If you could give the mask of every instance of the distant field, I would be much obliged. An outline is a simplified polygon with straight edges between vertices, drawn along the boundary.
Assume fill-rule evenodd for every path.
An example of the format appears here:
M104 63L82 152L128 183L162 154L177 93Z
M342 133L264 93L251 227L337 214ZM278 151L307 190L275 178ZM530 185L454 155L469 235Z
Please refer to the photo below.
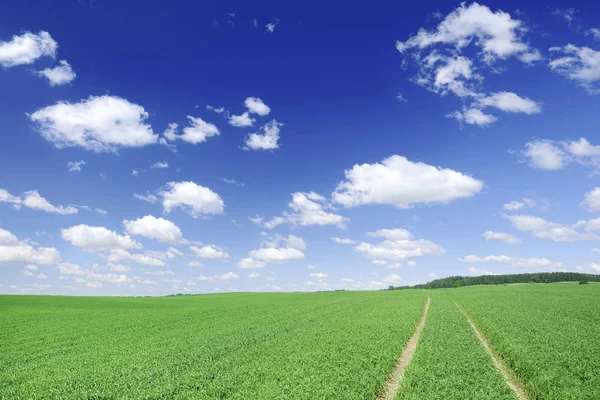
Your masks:
M181 399L377 399L422 316L428 296L431 300L423 331L395 395L396 399L517 399L481 343L459 306L467 313L489 343L492 352L508 367L512 378L531 399L600 399L600 284L529 284L501 286L475 286L457 289L279 294L229 294L150 298L18 296L0 296L0 399L74 398L99 399L120 398Z

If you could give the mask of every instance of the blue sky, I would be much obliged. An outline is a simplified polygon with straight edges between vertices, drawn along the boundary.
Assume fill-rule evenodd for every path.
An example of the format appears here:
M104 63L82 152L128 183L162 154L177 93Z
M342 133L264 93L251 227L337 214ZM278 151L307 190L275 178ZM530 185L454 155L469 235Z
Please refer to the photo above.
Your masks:
M421 2L418 8L392 2L359 6L316 3L246 2L130 2L73 0L59 3L7 1L0 8L0 120L0 292L87 295L159 295L182 292L372 289L427 282L435 277L565 270L600 273L600 187L598 180L600 165L600 8L588 2L550 3L497 2L475 3Z

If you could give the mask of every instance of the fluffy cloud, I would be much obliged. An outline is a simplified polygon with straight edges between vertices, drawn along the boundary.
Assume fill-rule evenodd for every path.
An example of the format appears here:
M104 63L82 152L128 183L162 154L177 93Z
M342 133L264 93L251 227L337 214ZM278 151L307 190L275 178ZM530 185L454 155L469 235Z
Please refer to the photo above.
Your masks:
M331 237L331 240L336 243L340 244L349 245L356 244L356 241L353 240L349 238L343 238L335 237Z
M173 208L179 208L185 211L193 217L197 218L205 214L219 214L223 212L224 208L224 203L220 196L208 188L198 185L193 182L190 181L186 182L170 182L166 185L169 190L162 191L159 193L163 200L163 208L165 213L169 213Z
M126 232L132 235L137 235L156 240L163 243L178 243L183 240L183 236L179 227L172 222L162 218L158 218L148 215L136 220L124 220L123 224Z
M485 107L493 107L506 112L536 113L541 110L538 103L509 92L500 92L486 95L479 90L484 77L480 73L499 60L515 57L524 63L529 64L542 59L538 50L530 48L524 38L527 29L522 21L512 18L510 14L501 11L493 12L487 7L474 2L468 6L464 3L445 17L433 30L421 29L404 42L397 41L396 48L402 54L415 60L419 66L419 72L411 80L415 83L441 95L451 93L461 98L467 104L462 112L458 111L447 115L463 123L485 126L494 122L498 118L482 112ZM476 58L471 59L461 53L472 45L479 51Z
M104 282L120 284L132 283L134 281L126 275L122 274L106 273L98 273L94 271L85 269L76 264L66 263L60 263L57 268L62 275L74 275L79 277L84 280L80 280L79 283L88 283L87 280L104 281Z
M590 212L600 212L600 187L596 187L591 191L586 193L583 201L580 205Z
M300 250L293 248L261 248L261 249L250 251L248 254L251 259L261 261L265 263L282 262L288 261L299 260L304 259L304 254Z
M61 235L63 239L69 242L73 245L89 252L118 249L122 250L133 249L139 249L143 247L128 235L120 235L113 231L111 231L104 227L98 226L90 226L81 224L65 229L61 229Z
M385 278L384 277L383 282L389 284L397 284L401 282L402 280L400 276L396 274L390 274Z
M246 146L245 149L260 150L273 150L279 148L278 142L280 130L283 125L282 123L278 123L276 120L272 120L261 127L259 132L250 134L245 142Z
M67 163L68 169L69 167L68 172L81 171L81 167L86 164L86 162L82 160L78 161L71 161Z
M0 263L39 264L57 264L60 260L60 252L54 248L39 247L35 248L24 241L19 241L17 237L10 232L0 228Z
M557 56L549 62L549 66L552 71L573 81L591 94L596 94L600 93L600 51L596 51L587 47L580 47L570 44L563 47L554 47L550 48L550 53Z
M105 256L106 260L113 263L117 263L121 261L129 261L134 262L140 264L158 267L162 267L165 266L165 263L159 259L148 255L142 254L132 254L125 250L119 249L113 249Z
M328 275L324 273L310 273L309 275L316 278L321 279L328 277Z
M40 195L37 190L33 190L22 193L22 197L14 196L4 189L0 189L0 202L12 203L17 210L22 206L24 206L36 210L65 215L78 213L78 209L72 206L68 206L66 207L61 205L57 206L53 205Z
M22 204L27 207L32 209L37 210L64 215L78 213L78 211L75 207L69 206L65 207L60 205L59 206L55 206L51 204L44 198L40 196L36 190L34 190L23 193L24 197L23 196Z
M482 270L474 267L469 267L468 270L472 275L498 275L498 274L491 271L486 270Z
M168 129L164 132L164 136L168 141L181 140L193 144L197 144L205 142L208 138L219 135L220 133L218 129L214 124L206 122L200 118L196 118L191 116L187 116L189 125L183 129L183 135L177 135L176 133L177 124L170 124Z
M240 277L236 274L232 272L228 272L221 275L215 275L215 277L213 278L220 280L227 280L236 279Z
M71 66L66 60L60 60L59 65L52 68L47 68L37 73L39 76L44 77L49 81L50 86L60 86L71 82L77 77Z
M413 235L409 232L403 229L386 229L366 234L369 236L386 238L387 239L377 244L362 242L355 247L355 251L363 254L370 258L381 261L385 259L395 260L399 260L429 255L440 255L445 254L445 250L438 245L430 241L423 239L419 239L415 240Z
M267 265L265 262L256 260L250 257L248 257L241 259L236 265L240 268L246 269L255 268L262 268L266 266Z
M546 139L536 139L527 143L521 153L522 157L533 168L545 170L556 170L561 169L572 163L576 163L594 168L596 172L600 169L600 145L592 145L586 138L581 138L576 141L554 141Z
M195 246L191 246L190 249L194 254L201 258L212 259L219 259L230 258L229 254L222 249L216 246L212 245L206 245L199 248Z
M503 241L504 242L508 244L521 244L524 242L523 241L510 234L500 232L486 231L483 235L486 241L495 240Z
M541 239L550 240L556 242L568 242L584 240L591 240L600 239L597 235L589 233L579 232L577 228L582 227L586 221L581 221L577 224L571 227L561 224L548 221L536 216L520 215L504 215L504 217L512 223L514 227L522 231L531 232L533 236Z
M474 255L469 255L463 258L457 258L459 261L473 264L493 262L508 264L521 268L536 269L560 269L564 265L560 262L556 262L545 258L512 258L508 256L502 255L497 256L493 255L482 257Z
M284 212L281 217L276 217L272 219L264 224L265 228L271 229L281 224L286 223L293 225L305 226L314 225L335 225L344 230L349 219L340 215L326 211L326 208L330 208L325 204L326 199L322 196L313 192L296 192L292 194L292 200L288 205L294 212Z
M251 118L249 114L249 112L244 112L243 114L239 115L232 115L229 120L229 124L235 127L247 127L252 126L255 121L255 119Z
M11 41L7 42L0 42L0 65L6 68L19 65L30 64L42 56L55 57L58 45L48 32L40 31L37 35L30 32L25 32L20 36L14 35Z
M151 144L156 143L158 136L153 133L151 126L145 123L148 114L143 107L119 97L106 95L102 96L92 96L78 103L60 102L54 105L45 107L29 115L30 119L45 139L53 143L57 148L74 147L79 147L97 152L115 151L124 147L140 147Z
M254 97L249 97L245 99L245 105L249 112L256 114L260 116L267 116L270 112L270 107L265 104L260 98Z
M576 269L581 272L586 273L596 274L600 274L600 264L596 263L587 263L589 264L581 265L577 266Z
M169 166L167 162L157 162L150 166L151 169L165 169L169 167Z
M401 156L395 155L385 159L380 163L356 165L351 169L345 171L346 181L340 182L332 195L333 201L348 207L358 206L365 204L389 204L401 208L409 208L418 203L448 203L457 199L471 197L482 189L483 182L451 169L436 167L420 162L412 162Z

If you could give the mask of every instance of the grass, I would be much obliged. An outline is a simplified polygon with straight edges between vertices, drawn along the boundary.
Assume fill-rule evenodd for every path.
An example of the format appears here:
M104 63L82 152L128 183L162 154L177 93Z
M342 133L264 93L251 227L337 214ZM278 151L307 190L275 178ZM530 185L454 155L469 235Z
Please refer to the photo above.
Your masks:
M428 317L413 359L398 393L397 399L509 399L514 398L454 301L467 311L498 355L504 360L533 399L600 399L600 284L553 283L463 287L458 289L311 293L249 293L151 298L24 296L0 296L0 399L325 399L376 399L422 314L427 296L432 296Z
M575 283L556 283L545 285L533 284L463 288L453 293L460 304L470 315L506 362L517 374L532 398L547 399L600 399L600 284L579 285Z
M474 399L507 400L516 398L494 366L489 356L481 345L464 315L454 304L450 292L434 291L431 294L431 303L428 318L413 359L407 370L404 380L397 397L398 400L446 399Z
M247 399L251 398L338 399L373 398L382 386L398 355L414 329L425 305L426 292L386 292L290 294L237 294L156 298L96 298L0 296L0 398L50 398Z

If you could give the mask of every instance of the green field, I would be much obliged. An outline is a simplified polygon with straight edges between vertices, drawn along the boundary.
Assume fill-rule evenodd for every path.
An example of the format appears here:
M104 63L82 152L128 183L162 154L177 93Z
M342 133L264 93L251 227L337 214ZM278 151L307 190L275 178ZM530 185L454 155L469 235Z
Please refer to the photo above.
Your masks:
M455 289L354 292L255 294L247 293L149 298L18 296L0 296L0 399L72 398L99 399L125 398L170 399L376 399L423 313L426 300L431 297L430 309L414 355L399 389L396 399L516 399L455 302L466 311L531 399L600 399L600 284L579 285L558 283L497 286L475 286Z

